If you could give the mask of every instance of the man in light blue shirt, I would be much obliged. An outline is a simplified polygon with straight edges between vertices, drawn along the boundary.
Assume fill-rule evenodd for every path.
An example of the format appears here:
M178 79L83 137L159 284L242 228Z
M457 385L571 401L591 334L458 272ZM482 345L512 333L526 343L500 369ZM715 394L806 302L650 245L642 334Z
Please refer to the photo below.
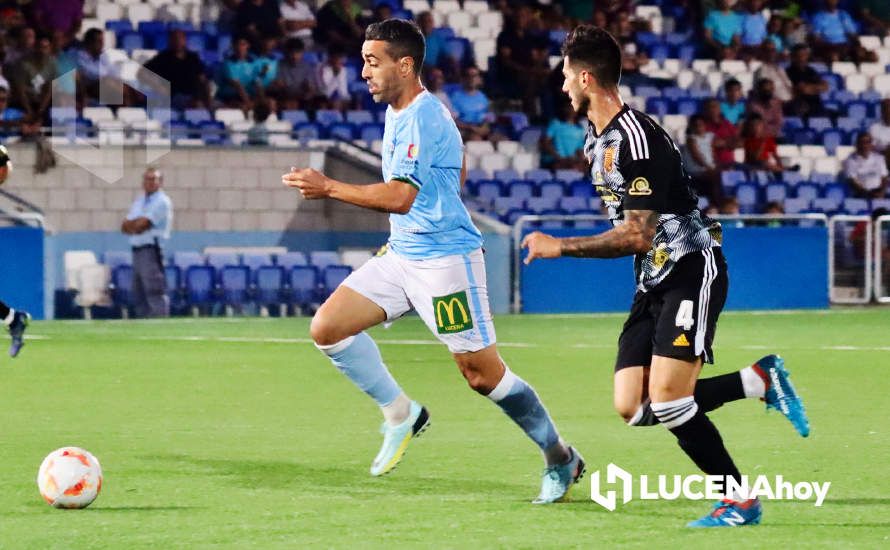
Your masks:
M857 28L855 23L850 14L843 10L838 9L838 0L826 0L826 9L817 13L813 18L811 24L813 32L819 39L832 45L837 45L846 44L851 36L857 34Z
M480 70L472 65L463 69L462 88L449 95L452 106L456 113L456 122L465 140L482 140L488 138L490 131L489 125L493 117L489 110L490 102L486 95L481 91L482 83Z
M396 18L369 25L362 49L364 64L362 75L375 102L388 102L382 152L383 183L355 185L333 180L312 169L293 169L282 177L283 184L297 188L305 199L331 198L366 208L390 213L391 234L388 251L364 264L341 284L315 314L309 331L317 347L357 386L376 402L384 415L384 442L369 471L374 477L390 472L400 461L409 442L429 426L429 410L406 396L383 363L378 347L365 330L396 319L414 309L433 334L446 345L471 388L493 401L536 443L545 457L546 469L536 503L545 504L561 500L583 472L584 464L580 455L560 438L553 422L534 390L506 366L498 353L488 299L481 236L460 199L460 191L466 172L461 137L449 112L437 98L422 87L420 77L424 55L424 37L415 23Z
M138 317L165 317L169 315L169 306L166 295L166 283L163 265L161 243L169 239L173 220L173 213L171 200L161 188L163 184L163 176L159 169L148 167L143 176L143 187L144 193L135 199L121 227L121 231L128 235L133 255L133 273L132 290L135 314Z
M715 49L719 51L727 47L736 47L738 45L742 31L742 17L731 9L728 0L719 0L717 9L709 12L704 22L705 36L705 40Z
M767 22L761 11L763 6L763 0L748 0L746 10L742 16L742 23L741 42L743 46L750 47L757 47L761 46L768 36L767 27Z

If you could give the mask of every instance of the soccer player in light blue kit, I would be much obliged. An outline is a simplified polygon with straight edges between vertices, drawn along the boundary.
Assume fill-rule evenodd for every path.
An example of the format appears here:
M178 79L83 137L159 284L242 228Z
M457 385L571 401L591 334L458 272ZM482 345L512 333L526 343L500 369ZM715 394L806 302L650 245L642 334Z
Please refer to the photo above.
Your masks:
M331 359L332 363L380 406L384 417L382 446L369 471L374 477L390 472L400 461L408 444L429 425L429 414L425 407L407 397L384 365L378 347L365 330L415 310L437 338L446 344L471 388L495 402L540 447L546 462L540 493L534 503L558 502L581 477L585 468L582 457L561 439L550 416L533 389L505 365L497 351L494 327L489 309L481 235L459 197L465 173L462 142L455 123L442 103L423 88L419 76L424 56L424 37L415 24L404 20L392 19L368 26L362 50L364 78L375 101L388 103L382 154L384 183L356 185L335 181L312 169L293 170L281 178L286 185L298 188L305 199L330 198L391 214L391 234L386 253L373 259L351 274L319 309L312 321L311 335L318 348Z

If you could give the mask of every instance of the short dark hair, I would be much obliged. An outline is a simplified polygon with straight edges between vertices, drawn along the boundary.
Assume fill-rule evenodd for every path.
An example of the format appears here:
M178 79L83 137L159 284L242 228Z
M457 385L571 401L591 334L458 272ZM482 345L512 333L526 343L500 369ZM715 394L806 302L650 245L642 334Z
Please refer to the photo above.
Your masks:
M288 38L284 45L284 50L287 52L299 52L304 51L305 47L304 42L299 38Z
M85 33L83 37L83 43L88 44L92 43L104 35L104 31L98 28L89 28Z
M613 36L603 29L590 25L578 25L566 38L562 48L562 54L573 64L577 63L582 65L592 73L600 86L605 87L617 86L620 80L621 72L621 48Z
M396 18L392 18L384 21L370 24L367 28L365 39L370 40L382 41L387 43L387 53L394 59L399 59L403 57L412 57L414 64L414 73L421 74L425 54L425 39L419 27L415 22Z
M734 78L730 78L732 79L727 80L724 85L724 90L728 91L731 87L738 86L742 87L741 86L741 82Z

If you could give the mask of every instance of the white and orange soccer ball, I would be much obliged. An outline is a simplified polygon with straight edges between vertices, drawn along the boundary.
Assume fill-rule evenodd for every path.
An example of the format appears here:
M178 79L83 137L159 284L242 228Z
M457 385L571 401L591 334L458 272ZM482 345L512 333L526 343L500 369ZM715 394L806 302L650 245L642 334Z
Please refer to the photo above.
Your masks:
M43 460L38 473L37 483L41 496L51 505L57 508L77 509L86 507L94 501L100 492L102 484L102 471L99 461L92 454L85 450L77 447L63 447L52 452Z

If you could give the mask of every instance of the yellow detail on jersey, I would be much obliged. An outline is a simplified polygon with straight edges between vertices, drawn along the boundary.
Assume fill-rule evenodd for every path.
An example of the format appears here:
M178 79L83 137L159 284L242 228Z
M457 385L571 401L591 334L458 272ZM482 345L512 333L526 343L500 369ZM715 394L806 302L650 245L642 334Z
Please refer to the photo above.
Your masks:
M610 172L612 169L614 164L615 150L615 146L611 146L606 148L604 152L603 163L603 167L605 172Z
M652 194L652 190L648 181L645 177L639 177L634 179L629 189L628 194L635 196L647 196Z
M597 185L596 188L597 193L601 196L602 200L606 202L617 202L619 199L610 189L603 185Z
M689 347L690 344L685 334L682 334L676 338L673 342L673 346L678 347Z
M656 268L660 268L666 263L670 256L670 253L666 249L665 243L661 243L657 249L655 249L653 259L653 263Z

